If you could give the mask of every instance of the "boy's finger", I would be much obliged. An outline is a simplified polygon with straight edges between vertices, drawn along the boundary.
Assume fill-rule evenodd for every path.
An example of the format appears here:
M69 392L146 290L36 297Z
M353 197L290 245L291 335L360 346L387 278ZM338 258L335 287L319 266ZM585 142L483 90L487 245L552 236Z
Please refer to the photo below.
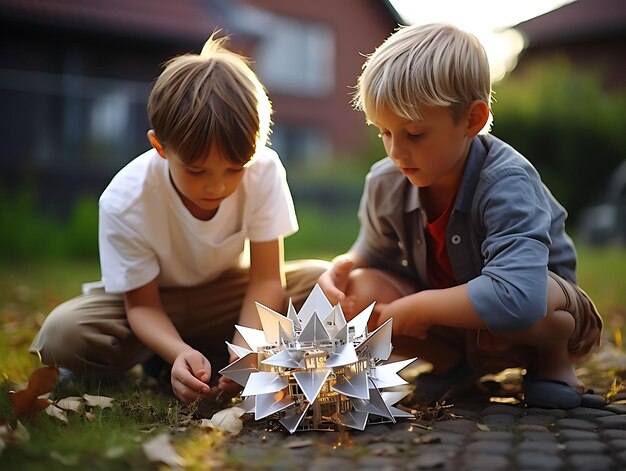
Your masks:
M182 377L177 379L181 384L194 391L198 393L205 394L209 392L209 386L204 382L200 380L191 374L187 374Z
M187 362L194 376L201 381L206 382L210 381L211 373L211 366L204 356L199 355L197 356L192 356L187 359Z

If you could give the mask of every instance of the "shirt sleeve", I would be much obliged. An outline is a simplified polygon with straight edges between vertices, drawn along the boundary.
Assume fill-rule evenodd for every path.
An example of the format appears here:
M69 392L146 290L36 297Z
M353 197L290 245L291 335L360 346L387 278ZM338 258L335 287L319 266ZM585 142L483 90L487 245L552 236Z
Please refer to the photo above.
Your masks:
M280 237L286 237L298 231L298 225L294 205L286 177L286 172L276 153L269 151L269 157L263 162L262 169L255 177L251 194L251 205L250 218L248 224L248 234L251 242L264 242L274 240Z
M351 249L366 261L370 267L385 268L395 270L404 254L399 245L399 235L390 218L380 212L381 200L388 192L383 191L382 185L377 184L377 181L370 172L366 179L358 213L360 224L359 234ZM393 197L401 201L401 196L395 195Z
M528 329L545 316L547 309L547 292L551 218L548 206L538 186L522 169L514 168L501 171L483 186L487 189L481 194L477 194L477 218L482 224L486 235L481 250L484 260L484 266L479 276L468 283L468 292L472 305L489 329L496 331L511 331Z
M102 277L106 291L110 293L124 293L142 286L156 278L160 271L157 257L149 247L143 236L129 225L121 216L108 211L101 205L99 213L99 246Z

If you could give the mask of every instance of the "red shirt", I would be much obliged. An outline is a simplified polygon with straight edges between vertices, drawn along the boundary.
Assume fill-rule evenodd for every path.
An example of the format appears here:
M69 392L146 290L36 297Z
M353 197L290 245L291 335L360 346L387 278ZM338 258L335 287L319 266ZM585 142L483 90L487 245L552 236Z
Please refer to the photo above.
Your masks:
M447 249L446 240L447 228L449 220L456 198L455 196L448 205L444 212L435 220L426 224L427 256L427 269L429 281L432 288L439 289L455 286L458 284L454 275Z

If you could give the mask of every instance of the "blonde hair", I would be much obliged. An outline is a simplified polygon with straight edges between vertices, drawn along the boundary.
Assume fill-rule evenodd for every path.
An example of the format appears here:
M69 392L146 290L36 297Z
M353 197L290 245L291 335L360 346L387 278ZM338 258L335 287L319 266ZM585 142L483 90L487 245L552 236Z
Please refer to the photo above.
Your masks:
M166 63L163 71L156 81L149 98L147 109L151 126L164 149L170 148L176 151L181 160L186 164L205 158L214 145L230 162L246 164L260 146L264 146L270 133L271 117L271 105L265 89L249 66L248 59L224 48L227 38L215 39L215 32L205 44L200 54L187 54L172 59Z
M474 36L451 25L441 24L428 24L401 27L382 43L365 61L352 103L355 109L363 111L368 119L384 108L403 118L415 121L422 120L420 106L449 107L455 120L459 119L474 100L482 100L491 107L491 88L489 64L484 48Z

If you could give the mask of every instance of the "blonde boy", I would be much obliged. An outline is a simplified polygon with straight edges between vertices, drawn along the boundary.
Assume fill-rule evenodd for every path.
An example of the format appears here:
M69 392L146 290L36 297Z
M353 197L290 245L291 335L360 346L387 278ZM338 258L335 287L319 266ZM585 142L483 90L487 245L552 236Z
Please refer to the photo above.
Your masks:
M276 153L265 146L270 126L271 106L264 89L244 59L224 48L224 39L209 38L200 55L190 54L171 59L158 79L149 98L148 113L152 128L147 134L153 149L134 159L115 176L100 198L99 243L103 287L96 287L56 308L46 319L30 350L41 353L44 363L62 366L77 374L88 373L112 377L149 358L154 352L171 365L171 389L181 401L189 402L209 392L209 381L217 370L207 357L227 359L225 341L243 342L235 334L234 324L260 328L254 301L279 310L284 309L287 294L296 304L302 301L326 266L312 261L283 264L283 238L299 229L283 167ZM246 265L241 257L247 240L250 247L250 265ZM228 389L228 382L222 380L219 387Z
M564 228L566 212L551 195L530 163L510 146L487 133L491 99L489 68L485 51L475 37L450 25L433 24L400 28L366 60L353 104L364 112L368 122L378 128L388 157L374 165L369 173L359 212L361 227L358 238L348 253L338 258L319 281L332 302L341 302L347 312L356 312L375 299L378 303L372 328L393 317L394 345L408 354L418 356L433 363L432 373L418 377L416 397L428 402L437 401L469 377L517 366L527 367L526 402L535 406L572 408L580 405L583 388L571 365L600 341L602 322L591 301L576 284L574 247Z

